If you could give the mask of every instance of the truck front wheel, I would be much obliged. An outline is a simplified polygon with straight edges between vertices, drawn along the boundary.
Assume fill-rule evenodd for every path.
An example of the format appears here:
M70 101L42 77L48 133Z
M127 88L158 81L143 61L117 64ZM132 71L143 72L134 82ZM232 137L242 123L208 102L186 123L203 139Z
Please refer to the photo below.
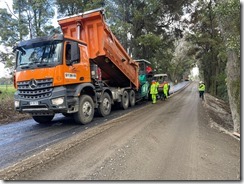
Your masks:
M42 124L47 124L51 122L54 116L55 115L50 115L48 116L32 116L32 117L37 123Z
M108 93L105 92L102 97L101 103L100 104L98 108L98 111L99 115L103 117L109 115L111 111L111 99Z
M121 108L125 110L126 109L128 108L129 104L129 96L127 91L124 91L122 95L120 104Z
M75 113L74 116L75 121L79 124L86 124L92 121L94 114L94 103L92 99L89 95L83 95L80 97L79 104L79 108L78 112Z

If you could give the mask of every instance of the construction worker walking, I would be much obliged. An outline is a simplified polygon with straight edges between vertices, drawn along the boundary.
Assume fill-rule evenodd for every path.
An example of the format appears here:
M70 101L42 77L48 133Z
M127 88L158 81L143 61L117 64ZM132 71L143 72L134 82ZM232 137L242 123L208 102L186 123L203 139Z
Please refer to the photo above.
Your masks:
M198 91L199 89L199 97L202 98L203 101L204 99L205 85L202 81L200 81Z
M150 87L150 93L152 96L151 95L152 99L152 103L155 104L157 99L158 89L157 91L158 86L159 85L157 85L155 80L152 80L152 83Z

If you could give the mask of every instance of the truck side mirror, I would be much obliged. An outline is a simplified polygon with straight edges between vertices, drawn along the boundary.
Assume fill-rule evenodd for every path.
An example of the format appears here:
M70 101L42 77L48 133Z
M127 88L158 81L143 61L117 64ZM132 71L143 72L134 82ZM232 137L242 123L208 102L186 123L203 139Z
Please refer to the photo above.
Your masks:
M77 42L72 42L71 45L71 61L72 63L80 60L80 50Z

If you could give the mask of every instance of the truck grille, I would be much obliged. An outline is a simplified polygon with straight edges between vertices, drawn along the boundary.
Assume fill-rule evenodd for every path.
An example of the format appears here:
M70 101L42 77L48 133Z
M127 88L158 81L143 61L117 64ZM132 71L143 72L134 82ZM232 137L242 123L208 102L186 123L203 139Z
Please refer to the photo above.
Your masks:
M51 96L53 89L53 79L42 79L38 80L32 79L31 80L18 82L17 84L18 88L18 93L19 97L23 99L36 100L49 97Z

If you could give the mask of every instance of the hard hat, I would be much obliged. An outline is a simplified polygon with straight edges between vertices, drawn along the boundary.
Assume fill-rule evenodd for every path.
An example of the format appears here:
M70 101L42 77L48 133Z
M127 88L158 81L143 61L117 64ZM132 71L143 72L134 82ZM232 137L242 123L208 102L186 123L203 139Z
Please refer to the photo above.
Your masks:
M199 84L200 82L200 84L204 82L200 81Z
M157 81L153 80L152 79L152 83Z

